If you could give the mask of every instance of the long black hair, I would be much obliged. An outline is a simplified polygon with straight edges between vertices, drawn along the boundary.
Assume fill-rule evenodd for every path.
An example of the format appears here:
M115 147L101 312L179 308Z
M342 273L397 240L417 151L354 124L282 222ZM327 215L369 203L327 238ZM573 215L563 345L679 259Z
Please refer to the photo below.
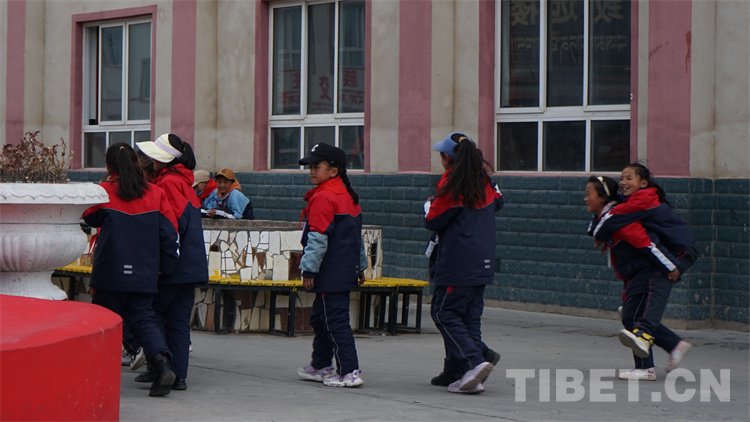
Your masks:
M352 187L346 171L346 163L329 162L329 165L335 166L338 170L338 175L341 179L344 184L354 203L355 204L359 204L359 198L357 194Z
M462 196L464 205L471 208L479 207L484 202L486 186L489 180L489 174L493 171L491 165L483 159L483 155L474 142L462 133L454 133L450 138L457 144L454 148L457 157L449 163L451 170L447 178L446 184L437 192L437 196L452 195L452 200L457 200Z
M190 170L194 170L196 166L196 159L192 147L188 143L183 141L175 134L169 133L168 138L169 144L174 148L183 154L179 157L166 164L168 166L172 166L176 164L181 164Z
M142 197L148 187L147 183L144 178L143 171L139 165L137 155L133 148L128 144L124 143L115 143L108 148L105 159L108 172L112 175L118 176L118 196L124 200L128 201Z
M629 164L624 168L629 168L633 169L634 173L640 177L641 179L646 181L647 185L646 187L650 187L655 188L660 202L669 205L671 208L671 205L666 198L666 193L661 186L656 183L652 178L651 172L646 166L638 162L634 162Z
M597 193L600 197L605 199L605 204L613 201L618 201L618 184L616 180L610 177L604 176L590 176L587 183L591 183L595 188Z

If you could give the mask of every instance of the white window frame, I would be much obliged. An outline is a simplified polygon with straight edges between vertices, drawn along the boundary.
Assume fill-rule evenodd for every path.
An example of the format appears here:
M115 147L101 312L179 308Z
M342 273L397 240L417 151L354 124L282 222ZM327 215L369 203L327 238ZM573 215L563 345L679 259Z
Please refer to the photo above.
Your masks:
M151 119L145 119L129 120L127 115L128 111L127 104L128 100L129 42L129 26L138 24L149 23L152 41L149 45L150 57L153 62L153 20L149 18L138 17L131 19L122 19L87 23L83 28L83 69L82 73L83 77L82 104L81 161L83 167L87 161L85 139L86 133L105 133L105 151L110 145L110 134L118 132L130 132L130 145L135 146L135 133L145 131L151 132ZM102 53L101 48L102 28L123 27L122 86L121 114L122 119L118 121L102 121L98 119L95 125L89 124L89 117L92 105L90 100L92 96L91 89L91 79L96 78L96 100L97 116L101 117L101 88L101 63ZM97 74L93 76L90 70L93 58L89 47L90 41L90 29L97 27L98 37L96 59L100 62L96 64ZM150 115L153 111L153 104L150 98ZM154 80L152 74L150 80Z
M539 79L539 107L501 107L502 71L502 0L496 0L496 21L497 25L495 55L498 65L495 72L495 125L493 129L497 154L493 157L495 168L499 168L498 155L500 149L497 125L504 123L537 122L537 170L498 170L499 172L546 173L561 173L557 170L544 170L544 148L543 127L545 122L560 121L585 121L585 167L583 171L569 170L562 173L591 173L591 154L592 146L591 129L593 121L631 120L631 104L588 105L589 65L589 54L590 0L583 0L583 34L584 44L583 55L582 106L570 106L548 107L546 103L547 99L547 28L548 0L539 0L540 9L539 60L540 66Z
M267 161L269 170L276 171L290 170L271 167L273 154L272 133L273 129L286 128L300 128L299 148L301 159L305 153L305 129L316 127L334 127L335 139L335 146L340 146L339 136L340 128L348 126L364 126L364 112L348 113L338 113L339 63L340 4L342 0L281 2L271 5L269 19L269 60L268 83L269 88L268 103L268 152ZM302 6L300 35L302 39L301 45L303 50L300 58L302 62L300 68L300 113L295 115L273 115L273 71L274 18L275 9L293 7ZM334 112L329 114L308 114L307 109L308 79L307 81L308 61L307 29L308 13L308 5L335 3L334 53L333 102ZM365 170L361 169L347 169L347 171L360 172Z

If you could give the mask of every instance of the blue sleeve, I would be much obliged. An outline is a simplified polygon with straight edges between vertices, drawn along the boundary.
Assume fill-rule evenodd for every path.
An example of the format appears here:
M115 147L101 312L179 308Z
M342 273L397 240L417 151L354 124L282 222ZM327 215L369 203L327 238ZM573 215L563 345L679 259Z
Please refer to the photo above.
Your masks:
M173 273L176 267L179 256L179 236L171 221L166 217L160 213L159 218L160 244L160 273L169 274Z
M250 201L243 193L236 189L231 192L227 201L227 207L231 212L236 219L242 219L243 213L245 208Z
M208 197L205 199L203 204L204 208L208 210L217 208L218 202L218 198L216 192L217 192L215 189L214 191L210 193Z
M365 244L364 240L361 241L360 254L360 271L364 271L368 269L368 259L365 246L363 245Z
M315 278L320 268L323 259L327 251L328 245L328 236L325 234L312 231L308 233L307 243L304 249L300 264L300 268L305 278Z

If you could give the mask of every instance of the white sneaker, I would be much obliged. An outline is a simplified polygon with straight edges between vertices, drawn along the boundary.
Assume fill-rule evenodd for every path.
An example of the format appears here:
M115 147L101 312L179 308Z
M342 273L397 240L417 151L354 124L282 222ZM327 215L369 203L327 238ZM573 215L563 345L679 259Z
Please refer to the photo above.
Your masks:
M646 369L624 369L619 371L618 378L622 380L631 380L656 381L656 375L654 367Z
M626 329L623 329L619 332L618 337L621 343L632 350L634 355L640 358L644 358L649 357L650 343Z
M143 366L146 362L145 355L144 351L142 347L140 347L136 355L132 356L129 366L130 370L134 371L138 369Z
M480 384L485 382L494 367L490 362L483 362L465 373L459 380L452 383L448 386L450 392L474 393Z
M297 369L297 373L298 377L302 379L307 380L318 382L323 382L325 377L335 374L335 369L331 366L321 369L317 369L310 365L305 366Z
M619 306L617 310L618 316L619 316L619 320L622 320L623 314L623 306Z
M191 353L195 350L194 349L191 343L189 346L188 352Z
M480 381L473 390L462 391L461 389L453 386L453 384L449 385L448 387L448 391L453 393L472 394L476 394L483 393L485 390L483 385Z
M123 348L122 347L121 360L121 365L123 366L129 366L132 360L132 356Z
M685 341L681 340L675 348L670 352L667 365L665 367L665 372L670 372L678 367L681 362L685 357L688 352L692 347L692 344Z
M358 387L364 384L364 381L361 377L361 371L357 369L353 371L342 376L335 373L324 378L323 381L324 385L332 387L344 387L349 388Z

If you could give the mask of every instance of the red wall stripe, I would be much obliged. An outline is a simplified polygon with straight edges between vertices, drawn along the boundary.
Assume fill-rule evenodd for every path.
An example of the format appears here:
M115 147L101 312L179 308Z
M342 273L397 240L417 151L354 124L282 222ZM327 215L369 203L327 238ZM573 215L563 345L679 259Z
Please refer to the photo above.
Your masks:
M5 142L11 144L19 144L24 132L24 120L25 92L24 88L25 58L25 34L26 0L8 0L7 5L6 69L5 128ZM33 128L25 128L30 130Z
M254 89L255 93L254 134L254 146L253 167L255 171L264 171L269 169L268 155L270 139L268 131L269 103L268 89L269 45L269 6L267 1L256 1L255 42L255 76Z
M171 132L176 134L189 143L194 144L195 129L196 51L197 0L180 0L173 2L172 8L173 12L172 49L172 69L171 78L172 82L171 105Z
M689 176L690 164L690 117L691 75L690 62L691 6L690 2L674 1L650 1L649 6L649 65L648 88L648 142L647 152L648 160L646 164L655 175Z
M398 167L399 171L430 171L431 155L431 44L432 40L431 15L431 1L401 1L399 5L400 19L399 38L399 78Z
M478 142L486 160L490 163L494 162L495 150L495 118L494 103L495 83L494 75L496 59L495 52L495 0L481 0L478 5L479 23L479 63L478 86Z

